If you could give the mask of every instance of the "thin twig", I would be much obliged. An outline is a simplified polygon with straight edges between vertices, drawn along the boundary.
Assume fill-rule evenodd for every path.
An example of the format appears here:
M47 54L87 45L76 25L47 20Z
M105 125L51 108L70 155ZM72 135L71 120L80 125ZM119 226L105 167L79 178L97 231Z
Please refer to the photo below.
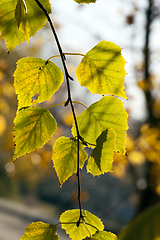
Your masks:
M80 177L80 171L79 166L80 162L79 155L79 147L80 137L81 139L79 132L76 116L72 100L71 96L69 80L73 80L73 78L69 75L65 61L66 61L65 54L64 54L59 40L53 24L46 9L44 7L38 0L35 0L35 1L45 14L47 18L51 28L56 41L57 46L60 54L64 70L67 84L68 96L68 98L64 105L65 106L66 106L70 103L73 116L75 124L77 135L77 169L78 187L78 200L80 212L80 217L77 223L77 225L78 227L81 219L85 220L84 219L82 214L81 199L81 194Z

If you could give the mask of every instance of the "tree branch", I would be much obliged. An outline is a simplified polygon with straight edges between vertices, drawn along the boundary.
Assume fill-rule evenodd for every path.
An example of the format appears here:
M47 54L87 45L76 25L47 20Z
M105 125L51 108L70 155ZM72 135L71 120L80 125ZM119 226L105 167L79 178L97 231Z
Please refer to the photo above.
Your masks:
M80 161L79 156L79 147L80 137L81 139L79 132L76 116L75 111L73 104L72 97L71 99L71 94L69 80L73 80L73 78L69 75L65 61L66 61L65 54L64 54L59 40L53 24L46 9L44 7L39 1L40 0L35 0L35 1L45 14L47 18L51 28L56 41L57 46L61 57L61 59L63 66L65 74L65 76L67 84L68 98L64 105L65 106L66 106L70 103L73 116L76 128L77 136L77 169L78 187L78 200L80 212L80 217L77 223L77 226L79 226L81 218L82 219L84 220L82 213L81 200L81 193L80 176L80 172L79 165Z

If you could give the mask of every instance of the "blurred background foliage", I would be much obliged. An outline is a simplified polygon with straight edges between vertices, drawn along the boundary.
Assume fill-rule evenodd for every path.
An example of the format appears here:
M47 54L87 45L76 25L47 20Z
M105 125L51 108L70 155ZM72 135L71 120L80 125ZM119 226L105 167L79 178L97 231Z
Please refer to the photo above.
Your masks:
M116 10L123 20L123 28L129 30L134 37L140 33L136 29L140 13L143 17L143 42L135 49L130 40L123 47L126 52L128 48L132 50L131 58L125 59L129 62L131 59L132 69L132 74L128 73L126 77L126 91L129 101L124 103L127 111L130 116L128 120L129 127L128 134L126 138L126 156L115 154L113 168L113 173L109 173L104 175L99 178L94 178L83 170L81 174L82 182L82 192L83 208L85 208L101 217L107 229L118 233L137 213L160 201L160 67L160 63L159 58L160 48L155 48L153 43L156 36L160 36L160 0L144 0L144 8L135 0L130 0L130 10L125 13L120 7ZM30 47L25 42L17 47L7 56L4 40L0 39L0 196L19 200L23 200L27 203L34 204L38 201L50 202L56 206L60 213L69 208L77 207L77 188L76 177L72 176L64 185L62 189L59 188L59 184L51 161L51 150L56 138L63 135L70 136L70 130L73 120L69 107L55 107L50 109L58 123L58 129L51 139L42 149L38 149L33 153L24 156L17 160L11 164L14 149L12 129L13 129L13 120L16 114L17 102L15 92L13 85L13 73L15 70L17 60L22 57L27 56L43 57L46 46L46 42L54 42L47 23L44 30L39 32L31 41ZM66 87L63 83L61 88L49 101L42 104L42 106L46 106L56 103L62 102L66 100ZM85 95L85 99L80 97L77 93L77 87L73 87L73 91L74 100L82 101L87 104L90 97L89 92L83 88ZM70 73L74 75L75 68L78 61L76 57L68 57L68 64ZM54 0L53 3L53 18L57 31L61 34L61 28L63 31L63 26L59 23L57 13L54 13ZM135 108L137 108L142 104L143 117L139 118L133 114ZM140 102L134 105L134 100L139 93L141 94ZM82 107L76 105L77 115L83 110ZM77 5L77 9L87 8L85 5ZM142 56L139 61L136 61L135 54ZM52 46L53 54L57 53L56 46ZM133 83L130 79L131 74L134 79L134 85L137 86L132 88ZM126 4L126 1L119 0L121 4ZM107 26L107 21L112 21L102 16L105 20ZM102 40L99 35L96 39ZM58 66L60 61L56 59ZM116 5L116 1L112 4ZM70 48L72 52L72 46Z

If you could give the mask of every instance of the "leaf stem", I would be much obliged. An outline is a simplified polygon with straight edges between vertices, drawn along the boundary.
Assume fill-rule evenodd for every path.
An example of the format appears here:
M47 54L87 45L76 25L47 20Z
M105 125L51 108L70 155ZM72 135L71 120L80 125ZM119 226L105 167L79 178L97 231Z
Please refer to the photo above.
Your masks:
M61 102L63 103L54 104L50 106L49 106L45 109L48 109L52 107L63 105L67 102ZM76 103L83 106L87 109L89 108L84 104L80 102L76 101L72 101L72 103Z
M86 55L79 53L63 53L66 57L66 55L77 56L83 56L84 57ZM47 62L51 59L57 57L61 57L61 55L53 55L55 56L51 56L47 61Z
M75 124L76 128L77 136L77 169L78 187L78 200L80 212L80 217L77 223L77 225L78 227L81 219L85 220L84 219L82 214L81 199L81 194L80 177L80 173L79 162L80 164L79 148L80 136L78 126L75 112L71 96L71 94L69 80L73 80L73 78L69 75L65 61L66 61L65 54L64 54L59 40L53 24L46 9L44 7L39 1L40 0L35 0L35 1L45 14L47 18L53 33L60 55L64 70L67 84L68 98L64 105L65 106L66 106L70 103L71 108Z
M52 105L47 107L46 109L47 109L57 106L64 105L66 103L64 102L58 104L54 104Z
M86 55L79 53L64 53L64 55L79 56L83 56L84 57Z
M87 109L89 108L84 104L80 102L76 101L71 101L74 103L75 103L79 104L83 106Z

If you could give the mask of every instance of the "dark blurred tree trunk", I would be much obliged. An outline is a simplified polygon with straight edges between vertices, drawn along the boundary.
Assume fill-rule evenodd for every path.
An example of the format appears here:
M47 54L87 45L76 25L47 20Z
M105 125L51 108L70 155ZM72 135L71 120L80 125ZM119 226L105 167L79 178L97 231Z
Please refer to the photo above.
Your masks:
M144 81L146 85L146 87L144 91L146 99L146 107L148 112L148 116L146 122L148 124L151 126L156 126L160 120L154 117L153 110L154 97L152 93L151 84L151 73L150 69L151 61L150 54L151 56L150 46L151 28L152 23L154 20L156 16L156 9L154 5L154 0L148 0L148 7L146 11L146 22L145 37L144 58ZM155 203L159 202L160 200L160 196L158 196L152 188L151 185L151 181L152 181L150 173L153 164L150 160L147 163L147 168L146 179L148 184L146 189L144 189L141 193L141 197L139 206L138 211L138 213L142 211Z
M152 123L154 121L153 112L153 100L151 92L151 87L150 89L151 84L151 80L150 65L150 40L151 30L151 26L153 19L153 8L154 0L148 0L149 5L147 10L146 11L146 27L145 40L144 57L144 63L145 61L144 68L144 80L147 86L145 90L146 101L148 112L148 117L147 121L148 123Z

